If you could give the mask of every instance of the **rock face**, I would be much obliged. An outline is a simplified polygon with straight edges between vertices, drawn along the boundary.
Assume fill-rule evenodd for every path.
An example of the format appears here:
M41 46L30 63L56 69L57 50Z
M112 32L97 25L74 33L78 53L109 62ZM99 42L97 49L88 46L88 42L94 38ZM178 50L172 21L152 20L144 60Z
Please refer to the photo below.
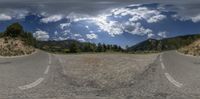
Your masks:
M196 56L200 56L200 39L196 41L188 46L184 47L180 49L179 48L179 52L181 52L185 54Z
M25 44L24 41L23 41L19 38L15 38L3 37L5 38L0 38L0 56L17 56L30 54L36 51L35 50L32 46L30 46Z

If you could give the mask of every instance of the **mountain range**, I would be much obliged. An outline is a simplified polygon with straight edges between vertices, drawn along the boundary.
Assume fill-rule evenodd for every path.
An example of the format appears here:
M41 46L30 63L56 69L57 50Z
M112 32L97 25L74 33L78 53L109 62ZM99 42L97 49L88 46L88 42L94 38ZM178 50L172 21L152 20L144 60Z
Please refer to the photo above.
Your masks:
M133 52L157 52L169 50L175 50L186 46L194 42L199 39L200 39L200 34L194 34L192 35L187 35L174 37L170 38L160 39L161 40L153 39L148 39L144 41L132 46L127 48L128 51Z

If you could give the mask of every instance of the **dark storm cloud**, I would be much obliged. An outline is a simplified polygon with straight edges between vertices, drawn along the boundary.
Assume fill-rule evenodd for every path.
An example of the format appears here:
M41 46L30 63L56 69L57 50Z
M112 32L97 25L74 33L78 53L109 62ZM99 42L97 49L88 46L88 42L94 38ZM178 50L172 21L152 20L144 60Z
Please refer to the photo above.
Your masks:
M84 14L95 15L107 9L112 8L129 5L137 3L154 3L169 4L174 5L178 8L172 8L174 7L169 8L170 10L177 11L180 15L193 16L200 13L200 0L0 0L0 13L5 12L9 9L24 9L29 11L33 13L35 12L37 13L46 12L49 14L66 14L66 15L72 12L77 13Z
M0 7L1 11L5 11L7 9L26 9L37 12L43 12L43 11L48 13L53 14L59 13L66 14L73 12L78 13L92 14L96 14L106 9L115 7L120 6L124 6L130 4L131 4L131 0L123 0L123 2L122 2L119 0L82 0L1 0L0 3Z

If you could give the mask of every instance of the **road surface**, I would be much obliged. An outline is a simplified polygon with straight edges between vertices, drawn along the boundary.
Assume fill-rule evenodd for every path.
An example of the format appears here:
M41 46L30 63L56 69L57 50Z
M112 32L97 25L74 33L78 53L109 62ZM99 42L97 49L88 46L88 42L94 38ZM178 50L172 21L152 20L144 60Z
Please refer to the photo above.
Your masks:
M58 96L62 96L62 93L56 90L63 90L63 88L68 88L58 82L66 83L64 82L62 78L63 78L61 74L58 74L61 69L58 62L53 55L47 53L42 51L39 51L33 55L20 57L12 58L0 58L0 98L3 99L25 99L29 98L33 99L44 98L49 98ZM59 77L56 76L60 75L59 76Z
M38 51L38 52L32 55L23 57L13 58L0 58L0 98L3 99L41 99L39 98L46 99L94 99L196 99L200 98L200 58L182 55L175 51L170 51L161 53L156 59L154 63L149 65L145 72L134 78L134 82L132 82L128 85L122 88L113 88L108 90L100 89L99 90L95 89L92 91L84 90L80 90L78 86L74 87L68 76L64 74L63 68L61 64L57 55L53 55L42 51Z

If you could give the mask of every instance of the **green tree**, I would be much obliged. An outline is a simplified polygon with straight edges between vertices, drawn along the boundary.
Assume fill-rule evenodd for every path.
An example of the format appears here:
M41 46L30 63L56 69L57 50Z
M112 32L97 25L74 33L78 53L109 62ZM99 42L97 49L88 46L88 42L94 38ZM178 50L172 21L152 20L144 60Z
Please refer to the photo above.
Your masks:
M102 51L104 52L108 51L107 50L106 44L103 44L102 47Z
M22 37L22 38L25 42L25 43L29 45L36 46L36 40L33 36L32 33L28 32L24 32L21 37Z
M79 52L80 48L79 50L77 43L73 42L73 44L72 42L69 49L70 53L75 53Z
M102 44L100 43L98 43L97 50L97 52L102 52L103 51Z
M7 28L4 35L6 36L13 37L18 37L22 35L23 35L23 33L24 31L22 26L18 23L14 23L9 26Z

